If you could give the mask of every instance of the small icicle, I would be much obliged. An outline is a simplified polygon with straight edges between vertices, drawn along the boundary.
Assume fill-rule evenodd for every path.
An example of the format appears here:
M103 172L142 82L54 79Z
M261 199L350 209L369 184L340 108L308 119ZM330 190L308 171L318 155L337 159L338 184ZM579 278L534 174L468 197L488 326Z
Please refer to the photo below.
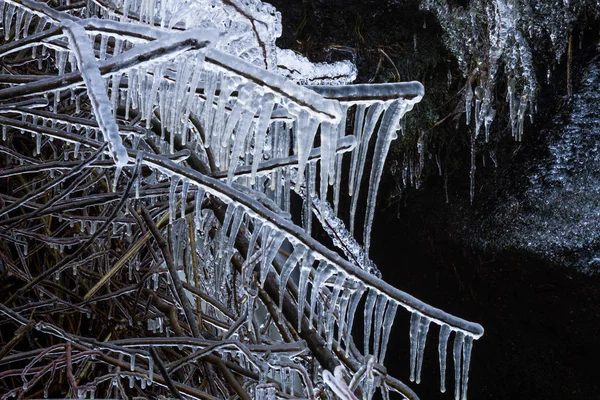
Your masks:
M470 82L468 82L466 87L465 100L466 122L467 125L469 125L471 118L471 112L473 96L473 93ZM477 118L477 116L474 117Z
M130 356L130 371L132 371L132 373L135 369L135 354L132 353Z
M312 329L313 325L313 320L315 316L316 307L318 296L324 284L335 272L335 268L330 265L326 262L322 260L320 262L312 284L311 293L310 312L309 325Z
M419 332L421 316L417 311L413 311L411 315L410 328L409 336L410 338L410 376L409 378L411 382L415 382L416 362L419 336Z
M176 218L177 207L176 209L177 200L176 193L177 187L179 183L179 177L175 175L171 177L171 181L169 197L169 223L171 226Z
M307 111L302 110L299 114L298 119L297 144L298 166L298 178L296 184L296 191L299 191L302 183L301 178L304 174L305 167L308 161L309 154L313 144L315 135L319 125L319 121L316 119L311 117ZM312 193L308 192L306 196L310 196Z
M467 400L468 378L469 368L473 342L473 338L469 335L465 335L464 339L463 350L462 376L462 395L461 400Z
M360 282L358 282L358 287L352 295L350 302L348 307L346 320L347 320L345 332L345 336L344 340L346 344L346 355L348 355L351 341L351 333L356 310L361 299L366 289L364 285Z
M149 357L148 360L149 367L148 368L148 373L149 371L148 378L148 385L152 385L153 381L154 365L154 361L152 357Z
M375 290L370 289L368 293L364 308L364 356L370 355L369 349L369 345L371 333L371 328L374 310L375 302L377 298L377 294Z
M377 357L379 353L380 345L381 332L383 323L384 315L385 308L387 304L388 298L386 295L382 294L378 296L375 309L374 326L374 349L372 354Z
M298 325L297 330L299 334L301 331L301 326L302 318L304 315L304 306L307 293L308 280L309 274L311 270L314 259L310 254L310 252L308 252L306 257L302 260L300 271L300 274L298 288Z
M416 365L416 379L415 381L418 385L420 382L422 365L424 356L424 351L428 332L431 320L423 315L420 320L419 329L419 336Z
M181 217L182 219L185 215L185 211L187 204L187 200L186 202L189 185L189 180L183 177L182 182L182 194L181 199L182 197L181 208Z
M328 315L326 329L327 329L326 336L328 349L332 348L334 332L334 312L337 305L340 311L342 310L342 302L338 301L340 295L343 289L344 283L347 277L345 273L338 271L336 279L334 285L332 294L330 298L330 309ZM345 314L340 312L338 325L340 324L342 319Z
M121 165L117 165L115 169L114 178L112 186L112 191L115 192L116 192L118 184L118 181L123 167Z
M438 349L439 353L440 375L440 391L444 394L446 390L446 386L445 382L446 380L447 354L447 345L449 337L451 331L449 326L444 324L440 328Z
M461 358L463 347L464 338L465 336L463 332L457 331L454 339L453 352L454 361L455 383L455 400L460 400L461 384Z
M382 340L380 352L378 358L378 363L383 364L387 349L387 347L391 330L394 320L398 305L395 301L391 301L388 306L386 310L383 328Z
M287 259L281 268L279 284L280 290L279 306L279 310L283 310L283 296L285 292L285 288L288 280L295 267L301 259L305 256L307 249L301 245L297 245L291 254Z

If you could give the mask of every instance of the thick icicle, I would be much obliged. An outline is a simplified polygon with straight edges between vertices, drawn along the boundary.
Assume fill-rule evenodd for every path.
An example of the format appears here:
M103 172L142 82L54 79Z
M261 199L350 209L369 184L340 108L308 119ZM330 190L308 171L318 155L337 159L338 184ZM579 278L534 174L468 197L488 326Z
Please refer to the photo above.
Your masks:
M388 300L386 295L382 294L378 296L375 309L374 326L374 349L372 354L376 357L378 356L380 348L381 331L383 323L385 307L386 307Z
M305 247L301 245L297 245L293 251L290 255L286 260L281 269L280 275L279 286L280 290L279 291L280 296L279 303L279 309L282 310L283 299L286 286L290 276L294 269L298 263L305 255L307 251Z
M326 328L327 332L326 336L328 348L331 348L333 342L334 330L334 319L335 309L337 305L340 305L340 311L341 309L341 303L338 302L338 300L343 288L343 285L347 277L345 273L337 271L338 273L334 284L333 291L331 297L329 301L329 311ZM343 317L340 312L340 321ZM337 324L340 325L341 321Z
M367 211L364 223L364 231L363 235L364 239L365 257L368 257L370 245L370 238L375 208L377 193L387 154L392 140L396 138L396 131L400 120L408 110L409 106L406 102L399 100L393 102L385 112L380 126L373 156L373 160L370 178L367 202Z
M296 137L298 161L298 178L303 175L313 143L319 123L317 119L311 117L310 113L303 110L299 113L298 120L298 129L296 133ZM299 178L296 183L296 190L300 190L302 181ZM308 197L312 195L312 192L307 192Z
M449 337L451 331L449 325L444 324L440 326L438 349L439 354L440 374L440 390L443 394L446 390L446 383L447 351L447 345Z
M314 260L309 251L306 257L303 258L301 265L300 271L300 275L298 287L298 328L297 330L300 334L301 330L301 324L302 318L304 314L304 306L307 293L308 280L309 274L312 269L312 265Z
M418 348L419 332L421 316L417 311L413 311L411 315L409 336L410 338L410 376L409 378L411 382L415 382L416 362L417 352Z
M465 336L463 332L460 331L456 331L453 348L454 367L455 377L455 400L460 400L461 384L461 376L462 378L461 367L462 363L461 361L464 339Z
M377 298L377 293L374 289L369 289L369 290L365 304L364 313L364 357L371 353L369 353L369 347L371 332L371 328L374 310L375 302Z
M398 305L395 301L391 301L388 306L386 310L384 322L383 326L383 330L381 342L381 347L379 355L377 360L379 364L383 364L387 349L387 345L388 343L391 330L394 320Z
M462 393L461 400L467 400L468 378L469 368L473 342L473 338L469 335L465 335L463 347L462 377Z
M344 339L346 344L346 356L349 353L352 329L355 314L361 298L367 288L360 282L358 282L358 287L352 295L348 308L347 313L346 322L345 335Z
M377 103L368 108L365 127L361 135L360 144L359 148L354 150L353 155L358 153L357 158L355 163L351 164L350 177L354 176L354 185L351 193L352 199L350 213L350 233L354 234L355 218L360 188L369 145L370 139L381 114L384 110L384 105L381 103Z
M268 93L262 98L261 102L259 120L256 126L256 131L254 147L252 169L250 183L254 184L257 171L262 158L263 151L266 133L269 125L271 116L274 106L274 94Z
M261 273L260 280L262 286L265 281L269 271L272 263L278 252L282 244L286 237L280 232L274 229L272 229L269 236L270 236L268 246L266 249L263 245L263 255L261 261ZM263 243L265 240L265 235L263 235Z
M311 294L309 326L312 328L313 326L313 321L315 314L318 296L324 284L335 272L335 268L324 261L321 261L315 275L312 285ZM331 309L330 312L334 312ZM320 326L320 323L316 324Z
M416 368L416 377L415 381L418 385L420 382L421 372L424 355L424 351L428 332L431 321L428 317L422 316L420 322L419 327L419 331L418 336L419 336L417 353Z
M355 112L354 125L354 135L358 143L362 143L361 139L363 130L364 119L366 108L366 104L361 103L356 106ZM358 160L358 150L360 149L355 149L351 157L351 164L349 178L349 193L351 196L354 192L354 188L356 177L355 173ZM360 185L360 181L358 184Z

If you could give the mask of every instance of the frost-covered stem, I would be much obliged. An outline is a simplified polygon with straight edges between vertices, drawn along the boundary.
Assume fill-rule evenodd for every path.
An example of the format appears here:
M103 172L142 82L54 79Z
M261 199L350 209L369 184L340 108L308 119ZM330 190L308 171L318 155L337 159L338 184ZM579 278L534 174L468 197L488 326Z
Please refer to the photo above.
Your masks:
M73 374L72 355L72 345L70 341L67 341L65 345L65 355L66 371L67 379L69 382L71 393L73 397L77 396L77 384L75 378Z
M168 372L165 367L156 350L153 346L149 346L149 352L154 362L158 368L161 375L164 378L166 385L169 389L174 397L180 400L183 400L183 398L171 379Z
M182 281L184 288L190 292L214 307L225 315L233 321L236 319L235 315L232 313L223 305L217 300L211 297L207 294L196 287L192 285Z
M103 223L100 228L96 230L94 234L90 235L87 241L79 247L75 251L53 266L47 269L36 277L20 288L5 302L9 304L16 300L19 296L28 291L35 286L76 259L86 251L88 247L95 243L96 239L105 232L105 231L117 217L120 211L124 206L126 201L133 186L135 179L131 179L128 183L118 204ZM133 178L137 176L141 167L139 161L134 169Z
M218 400L218 398L210 395L195 388L190 386L179 383L173 383L179 391L195 399L210 400ZM125 362L110 356L101 351L98 355L99 359L108 364L117 367L125 371L129 370L130 366L129 362ZM83 351L90 351L89 347L79 344L73 343L73 347ZM136 366L133 372L148 376L148 371ZM163 376L157 376L153 379L160 385L166 386L166 383L162 377Z
M150 214L146 208L142 205L141 210L141 215L144 220L161 251L163 256L163 259L168 269L177 295L191 330L194 337L198 338L202 337L198 327L198 322L184 288L180 278L167 242L162 235L153 220Z
M14 348L26 334L28 334L30 330L34 327L35 323L31 321L26 324L19 327L12 338L0 349L0 361Z
M424 93L424 86L419 82L414 81L410 82L373 84L335 85L311 85L305 86L318 93L327 99L334 99L341 102L353 104L354 103L363 103L384 102L398 99L407 100L418 102L418 99L423 97Z

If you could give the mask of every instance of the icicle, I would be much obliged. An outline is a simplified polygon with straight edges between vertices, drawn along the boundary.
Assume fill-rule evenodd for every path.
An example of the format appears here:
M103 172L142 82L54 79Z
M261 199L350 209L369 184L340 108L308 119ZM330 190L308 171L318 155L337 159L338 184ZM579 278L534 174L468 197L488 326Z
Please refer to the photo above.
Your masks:
M210 141L213 141L217 147L221 138L221 137L226 114L226 108L230 97L234 88L230 84L229 78L219 75L221 81L219 97L217 102L217 106L212 124L208 125L213 133L211 134L206 133L206 141L205 146L208 147ZM209 102L205 103L205 107Z
M385 308L387 304L388 300L387 296L383 294L380 294L377 299L375 310L374 325L374 349L372 354L376 357L378 356L380 347L381 330L382 328Z
M189 187L189 181L187 178L183 178L182 181L182 191L181 200L182 198L181 205L181 218L184 218L187 204L187 195Z
M336 217L338 215L339 205L339 201L341 189L342 166L343 158L343 154L340 153L335 155L335 171L334 173L335 179L333 192L334 214ZM348 107L347 105L342 105L342 118L340 122L337 127L337 136L338 140L339 140L345 137L346 124L346 120ZM354 150L352 153L354 154Z
M472 88L470 82L467 83L465 98L466 123L468 125L469 125L471 117L471 110L472 106L473 94ZM477 118L477 115L474 117Z
M409 378L411 382L415 382L416 363L419 335L419 331L421 316L417 311L413 311L411 315L410 326L410 331L409 335L410 339L410 376Z
M105 60L106 58L106 52L108 44L108 36L106 35L101 35L100 48L99 56L99 60Z
M352 200L350 212L350 233L353 234L355 222L355 215L358 203L358 200L362 177L366 160L370 139L381 114L384 110L384 107L380 102L371 106L368 111L366 121L365 128L361 135L360 144L359 149L355 149L353 154L358 153L355 164L351 164L350 175L351 179L354 179L354 185L350 195L352 196Z
M233 147L231 151L229 168L227 178L227 183L232 184L235 172L239 163L239 159L242 153L243 147L252 124L256 110L258 106L257 99L254 95L250 100L245 103L235 134L235 138Z
M421 316L419 327L419 335L417 355L416 366L416 383L419 384L420 382L422 365L424 356L424 351L428 332L431 320L425 316Z
M281 268L279 284L279 291L280 295L279 302L279 311L283 310L283 299L287 283L291 274L298 263L300 259L304 258L307 251L306 247L301 245L297 245L294 249Z
M112 191L115 192L116 192L120 175L122 171L122 166L118 165L117 165L115 169L114 178L112 186Z
M461 384L461 355L463 347L464 338L465 336L463 332L457 331L455 335L454 341L453 352L454 361L455 381L455 400L460 400Z
M444 324L440 328L438 349L439 353L440 373L440 392L445 393L446 389L445 380L446 376L447 354L447 345L449 337L451 331L449 326Z
M309 251L306 257L304 257L301 264L299 281L298 288L298 325L297 330L299 334L301 331L301 326L302 318L304 315L304 306L307 293L308 280L309 274L311 270L314 259Z
M368 257L370 245L370 238L376 202L377 193L388 151L392 140L396 138L396 130L401 117L410 109L404 101L398 100L393 102L385 112L382 119L378 134L374 152L369 184L369 188L367 200L367 211L364 223L363 239L365 259Z
M357 282L359 286L354 293L353 293L348 307L346 320L347 320L345 333L346 353L348 357L351 340L351 333L354 319L357 307L366 289L366 288L361 282Z
M369 353L369 345L371 333L371 326L373 317L375 302L377 298L377 294L374 289L369 289L369 290L365 304L364 309L364 356L366 356L371 353Z
M132 373L135 369L135 354L132 353L130 356L130 371L132 371Z
M383 332L381 342L381 346L380 353L378 359L378 364L383 364L385 357L390 334L391 330L394 320L398 305L396 302L391 301L388 306L386 310L384 322L383 327Z
M311 329L313 326L313 320L315 317L316 305L318 301L318 296L324 284L335 272L335 268L322 260L319 264L312 284L311 293L310 312L309 325ZM317 326L321 325L318 321Z
M263 222L259 220L255 220L254 225L254 227L251 238L249 243L248 252L245 259L249 259L255 249L255 245L259 237L260 237L263 226ZM266 227L265 225L265 229L269 229Z
M42 135L40 134L36 134L36 150L35 154L37 155L41 154L41 147Z
M274 107L274 96L270 93L266 93L261 102L259 120L256 127L256 132L253 156L251 177L250 180L250 184L254 184L258 167L262 159L264 145L266 133L270 122L270 118Z
M363 126L366 107L366 104L358 104L355 111L354 128L354 135L358 143L362 143L361 139L362 139ZM357 148L352 153L351 159L351 163L349 179L349 193L351 197L354 192L354 185L356 184L360 185L360 182L356 182L356 173L355 173L358 161L359 149Z
M462 375L462 395L461 400L467 400L468 378L473 341L473 338L469 335L465 335L463 347L463 352Z
M341 304L338 300L343 288L344 283L347 277L345 273L339 271L334 284L333 292L329 301L329 308L330 308L326 327L327 331L326 338L328 347L330 350L333 343L334 329L334 314L336 305L339 305L339 309L341 312ZM340 312L339 317L339 321L338 326L341 322L341 319L346 315Z
M196 193L194 208L194 218L195 228L196 230L200 229L202 216L202 202L204 199L204 188L200 186L198 186Z
M153 381L154 365L154 361L152 357L149 357L148 360L149 367L148 368L148 373L149 371L148 378L148 385L152 385Z
M328 185L333 184L334 170L334 161L336 146L337 130L329 123L321 123L321 163L320 186L320 212L321 218L323 218L324 210L323 211L324 204L327 200Z
M173 226L173 222L176 218L176 214L177 210L176 206L177 200L176 193L177 187L179 183L179 178L176 174L171 177L171 181L169 197L169 224Z
M303 110L299 113L298 120L298 131L296 132L298 163L298 178L296 184L296 191L299 191L302 183L300 178L303 176L304 172L317 130L320 122L316 119L311 117L307 111ZM307 192L307 196L312 195L311 191Z

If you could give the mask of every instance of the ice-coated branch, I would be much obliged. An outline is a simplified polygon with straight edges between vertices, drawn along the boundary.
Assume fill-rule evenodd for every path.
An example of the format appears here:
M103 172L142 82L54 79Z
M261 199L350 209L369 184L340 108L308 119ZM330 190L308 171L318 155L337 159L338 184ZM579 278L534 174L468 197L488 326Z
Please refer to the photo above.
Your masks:
M479 324L467 321L429 305L373 276L345 260L308 235L303 230L248 196L232 188L219 180L201 174L195 171L183 167L165 158L149 154L144 157L147 164L172 175L177 175L203 187L206 191L218 197L227 203L233 202L242 206L246 209L247 213L262 221L273 226L288 237L293 243L297 243L309 248L317 260L322 260L396 301L409 311L417 311L439 325L448 325L475 338L483 336L483 327Z
M420 82L414 81L412 82L373 84L335 85L310 85L306 86L317 93L321 94L324 98L337 100L344 103L354 104L365 103L382 102L399 99L413 101L417 104L424 95L424 87Z
M70 46L77 59L78 67L86 86L92 107L100 128L108 145L112 156L117 166L121 168L128 164L128 158L127 151L123 144L115 118L111 110L110 101L101 75L96 57L95 58L93 47L83 27L70 20L64 20L62 24L69 39Z

